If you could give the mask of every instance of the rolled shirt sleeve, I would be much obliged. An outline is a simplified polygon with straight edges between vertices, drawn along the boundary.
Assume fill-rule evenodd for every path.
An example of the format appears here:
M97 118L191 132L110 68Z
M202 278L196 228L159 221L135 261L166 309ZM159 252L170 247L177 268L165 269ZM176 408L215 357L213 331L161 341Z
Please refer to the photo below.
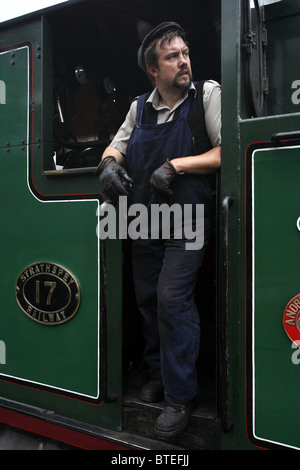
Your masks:
M221 146L221 88L220 84L215 81L211 80L207 80L204 85L203 92L203 104L205 115L205 123L207 132L210 140L213 147Z
M120 151L124 155L126 155L127 146L133 129L136 123L137 105L137 98L131 104L130 108L123 123L112 141L110 145Z

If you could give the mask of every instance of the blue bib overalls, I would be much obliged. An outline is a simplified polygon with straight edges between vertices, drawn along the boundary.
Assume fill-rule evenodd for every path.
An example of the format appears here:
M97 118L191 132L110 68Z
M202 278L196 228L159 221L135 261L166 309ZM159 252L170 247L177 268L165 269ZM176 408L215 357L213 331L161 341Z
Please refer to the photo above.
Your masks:
M197 395L197 375L196 364L199 352L200 334L200 320L194 297L194 290L198 274L204 255L204 248L196 250L186 250L186 239L176 239L172 236L168 239L139 239L133 241L133 273L137 303L143 317L145 345L144 358L152 377L161 377L164 387L166 400L171 403L185 404ZM188 97L181 106L179 116L172 121L161 124L143 124L143 113L146 94L138 98L137 109L137 121L128 144L126 158L127 171L134 181L132 199L133 203L141 203L149 208L151 204L156 204L160 202L150 188L150 178L152 173L169 158L183 157L195 154L193 139L187 120L192 97ZM177 177L172 186L174 195L169 204L205 204L205 244L208 244L211 197L211 192L209 184L203 175L184 174Z

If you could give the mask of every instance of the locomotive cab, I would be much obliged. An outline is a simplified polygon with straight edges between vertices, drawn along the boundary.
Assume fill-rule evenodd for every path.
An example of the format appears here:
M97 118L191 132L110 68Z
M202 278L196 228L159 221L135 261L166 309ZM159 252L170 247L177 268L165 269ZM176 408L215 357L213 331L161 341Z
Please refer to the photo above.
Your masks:
M1 164L0 207L0 257L2 270L0 304L0 422L85 449L121 450L128 449L169 451L197 449L299 448L298 368L299 364L299 275L298 262L300 221L298 196L300 73L298 61L300 0L240 0L186 1L134 0L54 0L54 6L2 22L0 33L0 152ZM122 221L119 209L114 212L115 235L99 236L99 222L106 199L95 172L103 151L116 133L135 97L151 90L151 83L137 65L137 50L146 33L161 21L177 21L187 31L194 80L214 79L222 84L222 168L211 180L215 201L215 213L210 242L199 277L196 293L201 325L198 402L187 427L180 435L169 439L156 438L153 426L165 402L146 404L139 399L139 390L148 378L144 365L141 318L135 301L131 269L131 241L120 228Z
M12 410L19 409L24 401L38 419L47 412L47 420L115 440L110 430L122 431L124 436L131 435L130 447L169 448L217 448L219 443L217 332L217 212L214 220L210 243L199 278L196 294L201 322L201 353L199 357L199 400L188 430L168 444L161 441L154 444L154 423L164 403L146 404L139 400L139 390L148 377L144 366L141 318L136 306L131 273L131 240L118 236L101 240L98 235L99 209L105 200L95 170L105 149L122 123L133 99L152 88L147 76L137 66L137 50L145 34L161 21L175 20L187 31L191 49L191 62L195 80L212 79L220 82L220 2L204 2L202 18L189 16L192 5L184 11L172 2L164 2L163 10L158 2L133 2L129 9L122 1L104 2L91 1L71 2L17 20L13 29L7 26L7 34L12 38L2 48L0 58L4 61L11 60L10 74L17 73L13 79L20 92L16 113L24 119L16 126L15 139L8 144L7 151L13 146L22 153L10 161L13 168L24 155L19 171L18 200L22 200L26 223L22 252L8 262L16 279L16 298L9 300L15 317L22 317L18 332L24 331L12 361L8 352L1 403ZM15 340L15 329L9 324L2 332L7 344ZM217 208L218 190L218 174L211 179ZM12 237L10 243L17 247L18 241ZM36 351L43 351L37 361ZM71 315L65 314L74 305ZM12 78L3 76L5 83Z

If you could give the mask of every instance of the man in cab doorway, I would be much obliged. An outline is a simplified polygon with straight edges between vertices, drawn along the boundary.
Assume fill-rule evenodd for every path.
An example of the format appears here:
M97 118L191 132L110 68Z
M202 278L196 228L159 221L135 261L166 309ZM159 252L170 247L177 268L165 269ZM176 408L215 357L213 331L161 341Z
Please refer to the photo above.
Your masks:
M204 204L204 244L196 249L186 250L186 239L175 237L173 232L168 238L142 239L133 240L133 273L137 303L143 318L145 344L144 359L149 369L151 380L141 390L140 399L149 402L165 400L166 405L156 422L155 431L158 435L169 437L180 433L186 426L196 403L198 387L197 367L200 339L200 320L194 297L194 289L209 238L211 216L213 211L211 188L206 176L217 171L221 164L221 94L220 85L211 79L193 83L189 49L184 30L176 22L163 22L146 35L138 52L138 64L148 75L154 86L153 91L137 98L132 104L125 120L111 143L104 152L97 170L102 190L113 203L117 202L119 196L129 195L129 185L131 202L142 204L148 208L155 203L179 204L183 207L189 204L194 208L199 204ZM197 223L194 210L192 216L192 225Z

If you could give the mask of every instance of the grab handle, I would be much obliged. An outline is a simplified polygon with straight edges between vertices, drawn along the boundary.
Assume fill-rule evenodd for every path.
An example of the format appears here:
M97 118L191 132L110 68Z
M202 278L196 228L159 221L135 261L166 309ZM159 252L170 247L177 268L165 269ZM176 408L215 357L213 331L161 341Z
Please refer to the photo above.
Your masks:
M220 334L219 338L220 354L219 368L220 406L220 412L222 427L224 432L229 432L232 428L232 424L228 418L228 365L229 361L228 346L228 296L229 274L229 208L233 202L233 198L227 195L222 202L222 229L221 252L221 257L222 263L221 267L220 294L221 294L220 301L221 314L220 317Z
M275 143L277 143L284 140L289 140L300 139L300 130L296 131L294 131L280 132L272 135L271 140Z

